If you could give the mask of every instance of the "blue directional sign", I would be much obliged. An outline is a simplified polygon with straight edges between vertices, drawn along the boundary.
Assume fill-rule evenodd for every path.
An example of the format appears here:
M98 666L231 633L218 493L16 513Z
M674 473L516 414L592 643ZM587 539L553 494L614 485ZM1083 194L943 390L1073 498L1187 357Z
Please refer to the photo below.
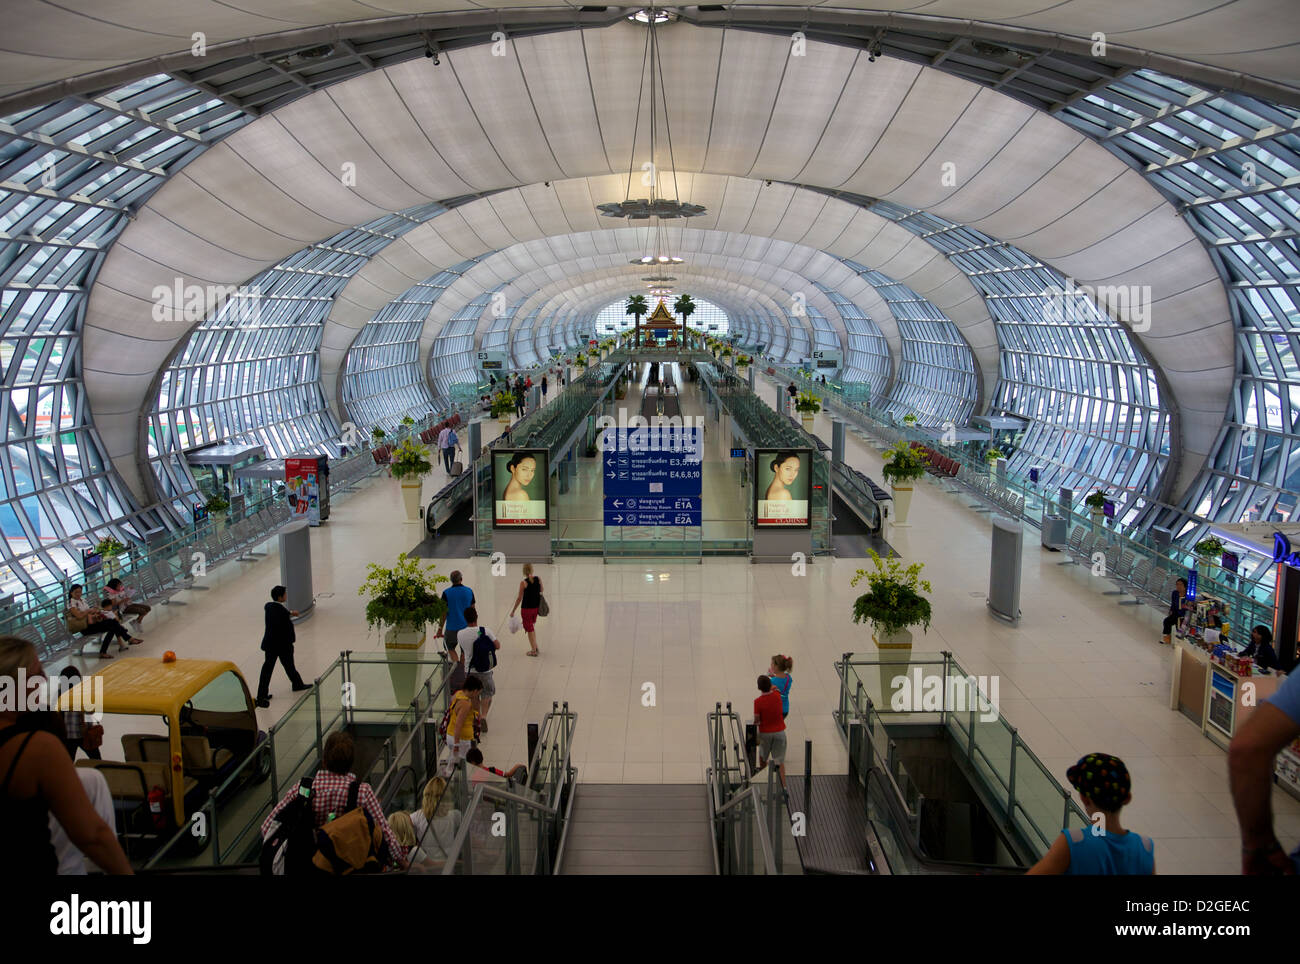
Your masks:
M676 512L689 511L699 513L702 509L702 498L698 496L676 497L655 496L617 497L605 496L604 501L604 513L619 512Z
M742 448L732 448L730 451L730 457L734 459L742 459L746 457L746 449Z
M608 512L604 513L604 525L611 527L644 526L702 526L702 512Z
M602 442L601 468L603 479L605 526L702 525L702 466L699 428L655 426L647 428L606 430Z

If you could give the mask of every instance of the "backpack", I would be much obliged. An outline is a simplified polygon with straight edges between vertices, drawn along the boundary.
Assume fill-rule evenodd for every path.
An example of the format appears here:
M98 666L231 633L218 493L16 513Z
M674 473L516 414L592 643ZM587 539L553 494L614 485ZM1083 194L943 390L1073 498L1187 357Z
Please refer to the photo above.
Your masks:
M365 810L357 805L360 781L354 780L349 787L347 802L342 815L315 830L316 851L310 862L314 869L324 874L343 876L358 873L379 873L384 867L380 856L384 843L382 830Z
M469 666L471 672L489 672L497 666L497 660L494 643L486 634L484 627L479 627L479 635L475 637L470 655ZM477 666L481 666L483 661L479 659L480 645L484 648L488 657L486 661L488 665L483 669L476 669Z
M447 448L453 448L460 442L454 430L450 430L447 440Z
M261 875L301 875L312 871L312 859L316 850L314 816L311 802L313 777L303 777L300 781L298 794L282 809L274 827L263 843L259 862Z

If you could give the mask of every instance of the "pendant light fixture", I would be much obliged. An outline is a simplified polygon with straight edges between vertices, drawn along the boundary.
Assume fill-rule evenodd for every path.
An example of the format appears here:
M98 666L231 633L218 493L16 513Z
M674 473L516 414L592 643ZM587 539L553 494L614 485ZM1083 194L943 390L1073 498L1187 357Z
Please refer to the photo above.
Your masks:
M642 108L642 97L639 93L626 193L624 200L604 203L597 206L600 215L633 221L654 220L646 254L629 262L641 266L680 264L685 260L669 252L663 220L696 217L707 212L703 206L680 201L665 93L661 83L662 67L657 39L657 24L669 19L667 12L653 8L647 8L634 18L646 24L647 34L640 91L649 90L649 133L650 161L640 169L649 175L649 197L633 199L631 195L632 183L639 173L636 163L636 153ZM660 197L658 191L659 170L658 159L658 115L661 102L668 150L668 160L673 173L673 197Z

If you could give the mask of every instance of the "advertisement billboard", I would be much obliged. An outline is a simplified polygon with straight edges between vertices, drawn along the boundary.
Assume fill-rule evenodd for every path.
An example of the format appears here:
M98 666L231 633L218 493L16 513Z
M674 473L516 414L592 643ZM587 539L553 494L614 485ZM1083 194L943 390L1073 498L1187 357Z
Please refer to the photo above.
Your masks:
M320 522L319 483L319 468L316 458L285 458L285 469L287 498L295 521L305 520L312 526L318 526Z
M811 467L813 454L812 449L755 449L755 484L755 526L763 528L807 528L811 527L810 508Z
M548 449L493 449L492 453L493 483L493 528L521 529L549 527Z

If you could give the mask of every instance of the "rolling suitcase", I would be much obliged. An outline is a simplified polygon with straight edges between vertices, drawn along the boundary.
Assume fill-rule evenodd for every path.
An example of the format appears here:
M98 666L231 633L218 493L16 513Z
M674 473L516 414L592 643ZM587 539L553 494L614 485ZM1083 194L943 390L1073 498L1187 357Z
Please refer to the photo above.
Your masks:
M451 474L453 477L457 477L464 472L464 465L460 458L458 458L453 461L451 469ZM457 455L460 455L459 445L456 450Z

